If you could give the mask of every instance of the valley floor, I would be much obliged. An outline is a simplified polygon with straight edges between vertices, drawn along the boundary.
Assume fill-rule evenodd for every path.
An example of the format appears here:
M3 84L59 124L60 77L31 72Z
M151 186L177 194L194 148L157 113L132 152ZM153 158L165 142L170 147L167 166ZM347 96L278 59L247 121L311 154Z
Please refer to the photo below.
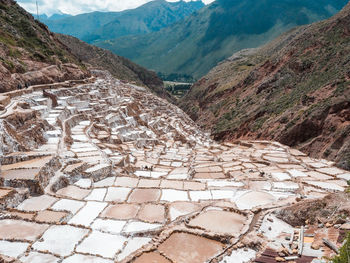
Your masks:
M333 162L313 159L298 151L275 142L261 141L242 141L236 144L220 144L211 140L209 135L202 133L192 120L179 108L153 95L142 88L120 82L103 72L98 72L97 80L93 83L66 88L55 88L47 91L49 95L43 96L43 91L34 91L11 100L0 116L0 153L2 152L0 183L0 252L10 263L10 258L23 262L96 262L100 263L121 262L203 263L208 262L275 262L289 256L296 256L295 262L321 262L315 259L333 255L333 251L322 242L322 237L340 247L346 226L336 222L303 228L292 226L277 218L276 211L305 200L321 199L330 193L346 191L350 173L333 166Z

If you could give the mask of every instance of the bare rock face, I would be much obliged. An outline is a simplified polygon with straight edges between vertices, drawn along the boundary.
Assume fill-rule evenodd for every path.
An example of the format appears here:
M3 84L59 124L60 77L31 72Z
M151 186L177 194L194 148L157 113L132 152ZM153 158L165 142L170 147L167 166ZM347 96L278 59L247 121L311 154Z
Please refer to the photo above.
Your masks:
M254 233L250 233L243 238L241 242L243 243L245 247L254 248L252 249L259 250L264 242L264 239L261 238Z
M32 85L36 85L48 83L62 82L68 80L77 80L86 78L88 75L87 73L82 71L77 65L69 63L70 64L63 64L59 66L54 65L45 67L36 71L27 72L23 74L16 74L11 77L13 78L20 79L24 83L29 83Z
M196 83L180 103L181 108L185 110L201 127L211 131L215 139L233 141L239 139L273 139L291 147L295 147L316 158L326 158L334 161L342 168L350 169L350 79L348 75L349 61L349 31L350 13L348 4L341 12L328 20L308 26L297 28L281 36L262 48L240 52L217 66L211 72Z
M350 215L349 194L345 193L329 195L319 200L305 201L286 208L279 211L277 216L281 219L290 224L294 226L301 226L306 224L306 222L310 224L317 224L324 223L322 224L338 223L337 220L342 217L345 218Z

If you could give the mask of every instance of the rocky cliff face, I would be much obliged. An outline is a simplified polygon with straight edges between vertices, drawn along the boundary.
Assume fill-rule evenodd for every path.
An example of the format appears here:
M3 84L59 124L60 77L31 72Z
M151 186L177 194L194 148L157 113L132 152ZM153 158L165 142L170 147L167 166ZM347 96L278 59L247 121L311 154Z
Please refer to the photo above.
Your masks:
M328 20L307 26L297 28L283 35L269 44L259 49L245 50L236 54L216 67L210 73L195 84L181 103L181 107L187 111L201 126L211 130L215 138L221 140L234 140L240 138L261 138L277 140L290 146L297 147L315 157L322 157L334 160L342 167L350 169L350 2L340 13Z
M79 61L76 57L69 53L66 47L48 30L46 26L36 21L33 17L11 0L0 0L0 22L1 26L0 31L0 92L3 92L15 89L20 85L24 87L26 83L35 84L49 83L71 79L81 79L86 77L90 74Z

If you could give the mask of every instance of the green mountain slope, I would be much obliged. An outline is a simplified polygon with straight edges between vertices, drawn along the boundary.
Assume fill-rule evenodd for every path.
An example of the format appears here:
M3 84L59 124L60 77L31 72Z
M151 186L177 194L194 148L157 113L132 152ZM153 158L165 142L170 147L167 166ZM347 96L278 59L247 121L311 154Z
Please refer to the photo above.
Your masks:
M163 81L154 73L136 64L125 58L116 55L111 52L88 44L74 37L60 34L56 34L57 38L68 47L70 52L86 63L90 64L94 68L107 70L115 77L121 80L134 83L138 85L145 86L157 95L170 101L172 101L172 97L167 93L163 86Z
M175 23L199 9L205 5L200 1L186 2L182 1L176 2L168 2L164 0L155 0L135 9L118 12L96 12L74 16L56 20L49 19L44 21L53 32L61 33L71 35L90 43L96 40L104 40L113 39L121 36L143 34L156 31Z
M86 35L90 34L92 35L94 31L106 24L107 24L116 19L120 14L115 12L94 12L85 14L78 15L56 20L42 20L49 28L52 32L65 34L77 37L83 40Z
M181 102L181 107L203 127L211 131L214 137L219 140L232 140L246 138L276 140L288 145L299 148L315 157L334 160L343 168L350 169L350 2L340 13L330 19L307 26L299 27L281 36L262 48L241 51L221 63L195 84Z
M263 0L259 1L251 0L219 0L201 9L182 21L160 31L144 35L122 37L112 40L96 42L96 44L128 58L148 68L167 74L173 73L190 74L197 78L205 74L219 62L241 49L257 47L271 40L280 34L296 26L306 24L327 18L336 13L346 4L347 0Z

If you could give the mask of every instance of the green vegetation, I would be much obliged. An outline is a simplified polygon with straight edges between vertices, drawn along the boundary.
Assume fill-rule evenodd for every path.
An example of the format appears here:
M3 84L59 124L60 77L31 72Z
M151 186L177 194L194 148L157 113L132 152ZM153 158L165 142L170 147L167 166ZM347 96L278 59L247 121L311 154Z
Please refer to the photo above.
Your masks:
M6 68L12 73L14 73L15 67L15 66L12 61L6 60L7 59L2 59Z
M9 52L9 56L15 58L19 58L23 55L22 54L17 48L10 48Z
M6 11L7 10L7 6L5 4L1 3L0 4L0 10L2 10Z
M195 81L195 79L193 77L193 76L186 74L181 74L175 73L167 74L160 72L157 73L160 78L164 80L163 81L175 82L190 83L194 83Z
M190 89L192 85L192 83L191 83L171 82L168 81L164 82L165 88L165 89L174 96L178 98L182 98Z
M347 89L348 89L350 85L350 81L342 81L340 84L339 82L335 91L334 90L334 94L335 96L339 96L343 95L346 90Z
M7 46L15 46L16 44L16 43L12 38L11 36L5 33L0 31L0 42L6 45Z
M193 75L197 80L221 61L229 57L235 52L247 48L252 48L260 46L275 38L282 33L296 26L310 23L327 18L334 14L331 10L339 10L349 1L345 0L312 0L308 1L298 0L294 1L282 0L276 5L275 0L257 1L244 1L218 0L194 13L187 18L161 30L144 35L118 37L107 41L97 40L93 43L126 57L148 68L168 74L175 73ZM301 68L311 67L311 61L306 60L302 63ZM242 71L256 64L252 63L240 66L239 70Z
M261 127L262 129L264 123L270 118L266 116L265 116L263 117L262 117L258 119L254 122L254 124L252 128L252 131L256 132L257 131L261 130Z
M348 233L347 234L346 241L344 245L340 248L339 255L335 256L332 260L333 263L346 263L350 262L350 232Z
M187 2L183 1L175 2L168 2L164 0L157 0L148 3L138 8L119 12L96 12L74 16L49 18L42 17L41 21L45 23L53 32L71 35L89 43L92 43L96 41L107 40L129 35L138 35L158 31L163 28L173 24L203 7L205 5L200 1L195 1Z
M0 23L7 26L2 27L0 34L0 42L6 45L9 57L17 59L24 55L16 47L23 47L30 55L32 59L47 62L54 63L52 56L59 54L61 58L65 57L68 62L70 57L63 49L63 48L55 43L51 40L48 32L43 25L36 23L23 9L16 5L3 5L2 9L6 9L6 13L2 13L0 17ZM5 63L13 69L15 67L10 63Z
M218 117L220 113L220 110L228 104L226 103L230 103L229 102L228 100L223 100L218 102L214 104L212 104L210 105L209 110L213 113L215 117Z

